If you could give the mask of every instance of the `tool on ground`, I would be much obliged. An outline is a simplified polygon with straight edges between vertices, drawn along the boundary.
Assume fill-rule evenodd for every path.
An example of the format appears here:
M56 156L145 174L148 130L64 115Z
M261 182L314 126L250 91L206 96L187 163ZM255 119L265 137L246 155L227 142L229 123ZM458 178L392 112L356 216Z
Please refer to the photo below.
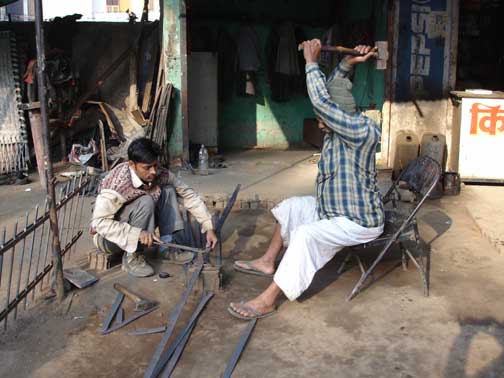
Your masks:
M105 335L113 332L121 328L146 315L152 312L158 308L157 306L149 309L145 311L136 313L135 315L127 319L122 322L115 325L105 331L102 331L101 335Z
M250 320L242 336L241 337L239 342L227 366L223 376L225 378L230 378L235 367L246 345L249 338L252 333L257 322L257 318Z
M107 316L104 321L102 328L102 334L108 330L125 296L123 293L118 293L116 297L115 301L110 310Z
M167 326L160 326L162 327L143 329L138 329L132 332L126 334L129 336L134 336L151 334L160 333L164 332L166 330Z
M375 45L371 51L375 53L374 56L377 62L377 66L376 68L381 70L386 69L387 61L389 57L388 48L388 41L377 41ZM367 55L359 53L357 50L341 46L332 46L324 45L321 47L321 51L328 52L337 52L346 55L358 56L362 56ZM298 47L298 51L302 51L304 48L304 43L300 43Z
M163 242L159 242L155 241L154 244L157 245L164 247L171 248L179 249L185 251L187 251L199 254L203 254L208 253L206 249L195 248L182 245L173 243Z
M132 292L125 287L117 283L114 284L114 289L123 294L134 302L135 306L134 310L135 312L146 311L150 309L159 305L158 301L155 301L140 297L140 296Z

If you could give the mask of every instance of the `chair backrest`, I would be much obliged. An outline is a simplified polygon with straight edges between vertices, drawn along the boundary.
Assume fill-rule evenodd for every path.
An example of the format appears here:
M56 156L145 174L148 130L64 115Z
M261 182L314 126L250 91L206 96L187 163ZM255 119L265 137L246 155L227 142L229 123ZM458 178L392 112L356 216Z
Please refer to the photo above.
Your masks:
M394 200L393 193L400 196L398 190L400 182L404 182L407 184L407 188L413 192L421 198L426 197L433 190L441 175L441 168L438 162L427 156L422 156L410 162L405 169L401 172L399 176L392 185L384 197L384 203L387 203L390 199Z
M422 156L412 161L401 173L398 179L398 182L406 182L410 190L422 196L424 196L430 193L438 181L441 175L441 168L438 162L427 156Z

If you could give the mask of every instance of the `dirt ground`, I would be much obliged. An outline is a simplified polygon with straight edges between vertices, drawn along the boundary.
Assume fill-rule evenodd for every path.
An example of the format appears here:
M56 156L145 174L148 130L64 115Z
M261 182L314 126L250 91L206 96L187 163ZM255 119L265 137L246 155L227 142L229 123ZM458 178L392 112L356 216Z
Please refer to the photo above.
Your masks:
M431 251L431 296L423 297L420 276L412 265L405 273L394 259L380 264L375 276L376 282L349 303L344 299L360 276L355 266L338 276L336 272L344 251L318 273L308 292L297 302L283 302L275 316L260 320L234 373L233 377L437 377L504 377L504 303L500 300L504 287L504 259L481 233L465 206L468 199L462 195L429 202L422 213L421 230L422 238ZM93 287L70 294L61 305L43 303L20 320L0 337L0 377L141 377L162 335L129 336L125 333L137 328L156 327L164 324L184 289L185 275L182 268L158 261L156 269L171 272L172 278L132 279L117 268L106 274ZM224 230L225 274L225 291L216 294L202 314L174 373L173 377L220 377L247 323L230 317L225 310L228 302L249 298L259 293L269 284L268 279L235 273L231 268L232 260L258 257L267 245L274 223L270 214L260 210L240 210L231 214ZM116 295L112 286L117 281L161 303L159 310L110 335L100 337L99 328ZM195 307L197 298L193 296L179 322L179 329ZM126 317L132 313L130 304L125 303Z

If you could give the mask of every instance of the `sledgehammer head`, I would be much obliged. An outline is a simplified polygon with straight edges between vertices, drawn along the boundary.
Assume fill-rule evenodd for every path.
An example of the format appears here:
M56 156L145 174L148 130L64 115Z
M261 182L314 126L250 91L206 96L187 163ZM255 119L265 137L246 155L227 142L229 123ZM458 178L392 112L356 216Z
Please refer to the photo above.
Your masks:
M159 302L143 298L127 289L127 288L117 283L112 286L119 292L124 294L124 295L135 303L134 311L139 312L148 310L159 305Z

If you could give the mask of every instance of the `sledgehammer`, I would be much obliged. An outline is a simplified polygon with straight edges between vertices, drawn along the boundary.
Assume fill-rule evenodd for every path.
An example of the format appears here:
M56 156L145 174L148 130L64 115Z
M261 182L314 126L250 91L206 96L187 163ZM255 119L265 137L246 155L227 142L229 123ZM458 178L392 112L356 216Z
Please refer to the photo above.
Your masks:
M388 45L387 41L377 41L375 46L369 51L375 53L373 55L377 62L377 69L386 69L386 63L389 57L388 49ZM341 46L337 46L321 45L321 51L336 52L341 53L345 55L360 56L364 56L366 54L362 54L354 49L349 48ZM298 51L302 51L304 48L304 43L300 43L298 47Z
M127 289L127 288L117 283L114 283L113 287L119 292L123 294L135 303L134 311L137 312L146 311L158 305L159 303L155 301L143 298Z

